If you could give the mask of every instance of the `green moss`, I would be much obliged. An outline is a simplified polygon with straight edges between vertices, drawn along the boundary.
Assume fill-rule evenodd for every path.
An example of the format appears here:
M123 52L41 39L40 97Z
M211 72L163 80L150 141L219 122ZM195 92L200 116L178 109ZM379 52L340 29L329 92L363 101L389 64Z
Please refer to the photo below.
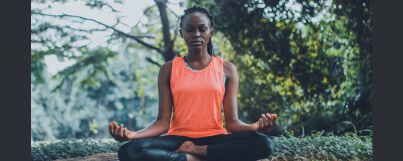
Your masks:
M92 139L78 139L76 140L66 140L54 141L35 143L32 145L31 150L32 158L34 161L38 160L51 160L68 158L72 158L91 155L99 153L116 152L120 145L119 143L110 139L104 139L100 140Z

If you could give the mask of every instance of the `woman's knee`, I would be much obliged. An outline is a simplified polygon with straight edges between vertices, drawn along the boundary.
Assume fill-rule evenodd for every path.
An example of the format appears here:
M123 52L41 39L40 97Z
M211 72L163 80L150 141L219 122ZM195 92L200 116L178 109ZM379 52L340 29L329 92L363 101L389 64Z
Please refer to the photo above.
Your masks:
M269 136L268 136L260 133L256 133L257 135L256 134L257 145L259 145L261 150L262 150L262 153L268 156L264 156L267 157L273 154L274 150L274 144L272 140Z
M137 143L137 139L136 141L131 141L121 146L118 151L118 157L120 161L143 161L144 159L144 149Z

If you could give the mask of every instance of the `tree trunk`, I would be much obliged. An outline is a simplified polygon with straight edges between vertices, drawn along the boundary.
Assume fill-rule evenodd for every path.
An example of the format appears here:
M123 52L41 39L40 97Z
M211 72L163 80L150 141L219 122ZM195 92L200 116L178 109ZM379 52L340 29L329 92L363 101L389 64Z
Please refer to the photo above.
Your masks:
M163 33L164 49L164 58L166 62L171 60L173 59L175 55L173 51L173 46L174 42L171 39L169 22L167 13L166 8L166 4L167 0L155 0L157 6L160 13L160 15L162 26Z

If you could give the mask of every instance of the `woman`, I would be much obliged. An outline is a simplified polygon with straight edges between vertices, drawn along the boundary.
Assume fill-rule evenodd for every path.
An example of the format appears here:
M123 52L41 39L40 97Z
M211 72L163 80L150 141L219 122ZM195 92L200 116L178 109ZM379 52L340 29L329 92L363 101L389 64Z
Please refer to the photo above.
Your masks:
M161 67L158 78L159 100L159 107L157 119L148 127L138 131L132 131L114 122L109 123L110 134L118 141L130 141L120 147L118 154L120 161L198 161L202 160L233 161L243 161L264 159L273 153L273 144L270 138L259 132L268 132L273 128L276 115L268 113L262 114L260 120L250 125L239 120L237 110L238 75L235 65L214 55L211 39L214 31L214 25L213 18L206 9L199 7L193 7L186 10L180 21L180 33L188 48L188 55L181 57L176 57L171 61L166 63ZM221 115L221 105L223 105L225 124L224 129Z

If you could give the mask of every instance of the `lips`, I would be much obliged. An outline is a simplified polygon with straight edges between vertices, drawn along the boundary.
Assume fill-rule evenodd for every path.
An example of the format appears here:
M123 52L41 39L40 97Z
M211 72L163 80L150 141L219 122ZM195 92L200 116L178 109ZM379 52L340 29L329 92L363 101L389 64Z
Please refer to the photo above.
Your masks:
M201 45L204 43L201 41L190 41L190 45L195 46Z

